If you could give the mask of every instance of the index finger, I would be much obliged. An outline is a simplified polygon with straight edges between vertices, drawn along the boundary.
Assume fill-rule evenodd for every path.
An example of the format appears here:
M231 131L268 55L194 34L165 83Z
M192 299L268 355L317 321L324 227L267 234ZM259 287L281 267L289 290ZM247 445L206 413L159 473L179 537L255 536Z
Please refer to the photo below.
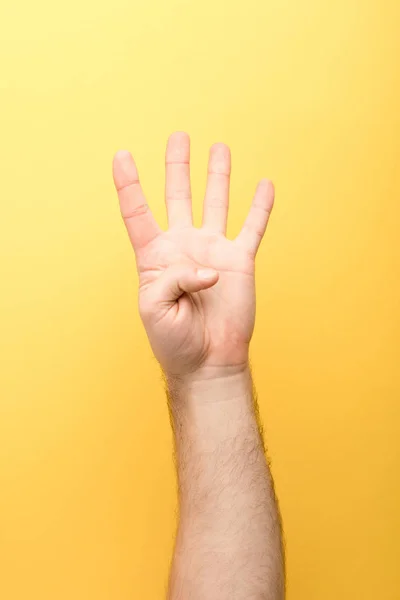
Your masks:
M116 153L113 163L113 177L119 200L121 213L125 223L128 233L130 239L135 252L144 247L156 237L161 231L153 216L151 211L147 203L142 189L139 180L137 168L132 156L128 151L122 150Z

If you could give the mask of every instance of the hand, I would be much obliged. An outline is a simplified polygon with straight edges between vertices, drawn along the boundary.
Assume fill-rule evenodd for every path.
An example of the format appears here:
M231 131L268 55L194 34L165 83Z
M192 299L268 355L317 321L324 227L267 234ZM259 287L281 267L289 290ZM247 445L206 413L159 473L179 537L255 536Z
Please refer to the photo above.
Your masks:
M225 238L228 209L230 169L230 150L223 144L215 144L210 151L202 228L193 227L190 179L190 143L187 134L178 132L169 137L166 153L166 200L169 229L163 232L157 224L145 199L139 180L136 166L131 155L125 151L118 152L114 158L113 173L122 215L135 253L139 279L139 309L153 352L168 376L181 377L211 373L223 374L247 367L249 346L255 319L255 298L254 263L257 250L265 231L274 200L274 188L268 180L262 180L258 185L251 208L240 233L233 241Z

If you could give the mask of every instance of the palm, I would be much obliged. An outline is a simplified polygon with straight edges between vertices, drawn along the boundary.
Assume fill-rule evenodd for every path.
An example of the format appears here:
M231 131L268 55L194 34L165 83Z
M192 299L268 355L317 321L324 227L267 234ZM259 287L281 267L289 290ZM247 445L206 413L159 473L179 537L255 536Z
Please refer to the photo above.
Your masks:
M166 316L155 324L156 335L163 339L168 339L169 349L172 354L179 351L184 354L191 363L206 353L208 364L226 363L233 364L244 362L254 323L254 261L239 245L223 236L201 229L191 227L180 230L170 230L160 235L136 256L140 280L141 305L146 305L146 296L151 295L151 285L168 266L187 264L200 265L215 269L219 274L219 281L212 287L189 295L184 293Z
M142 317L153 350L165 370L171 373L182 373L206 366L233 366L245 363L248 356L248 348L254 326L255 304L254 281L254 257L266 227L273 200L273 188L264 182L257 190L252 207L241 232L235 240L225 238L228 203L230 164L229 150L223 145L215 146L210 153L209 172L202 227L196 229L192 224L189 170L189 140L184 134L176 134L170 137L167 152L166 198L170 228L164 232L160 230L147 206L139 183L135 164L128 153L117 155L114 167L114 177L120 200L121 209L135 252L140 281L139 304ZM193 283L178 283L180 278L194 277L198 268L214 269L219 277L209 284Z

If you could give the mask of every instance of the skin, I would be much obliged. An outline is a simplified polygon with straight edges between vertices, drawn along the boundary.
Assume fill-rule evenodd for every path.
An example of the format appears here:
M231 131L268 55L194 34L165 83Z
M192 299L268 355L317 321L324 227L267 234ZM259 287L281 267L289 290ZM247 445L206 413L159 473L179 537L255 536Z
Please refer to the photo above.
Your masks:
M226 238L231 163L229 147L216 143L210 150L202 227L193 227L190 176L190 142L187 133L177 132L170 136L167 144L165 193L168 218L168 231L162 231L157 224L143 194L135 162L128 151L119 151L114 158L113 173L122 215L134 250L139 277L139 309L152 349L164 372L174 435L178 478L180 515L168 595L170 600L258 599L281 600L284 596L284 573L280 520L270 471L265 456L249 362L249 346L255 323L255 256L266 229L274 198L272 182L263 179L258 185L248 215L238 236L233 241Z

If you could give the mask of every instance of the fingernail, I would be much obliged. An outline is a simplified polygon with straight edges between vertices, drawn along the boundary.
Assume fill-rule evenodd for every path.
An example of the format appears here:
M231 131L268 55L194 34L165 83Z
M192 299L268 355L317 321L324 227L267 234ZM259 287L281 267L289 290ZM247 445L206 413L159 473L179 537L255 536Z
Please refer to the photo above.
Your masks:
M214 279L217 273L218 272L213 269L198 269L197 272L198 277L203 280L207 280Z

